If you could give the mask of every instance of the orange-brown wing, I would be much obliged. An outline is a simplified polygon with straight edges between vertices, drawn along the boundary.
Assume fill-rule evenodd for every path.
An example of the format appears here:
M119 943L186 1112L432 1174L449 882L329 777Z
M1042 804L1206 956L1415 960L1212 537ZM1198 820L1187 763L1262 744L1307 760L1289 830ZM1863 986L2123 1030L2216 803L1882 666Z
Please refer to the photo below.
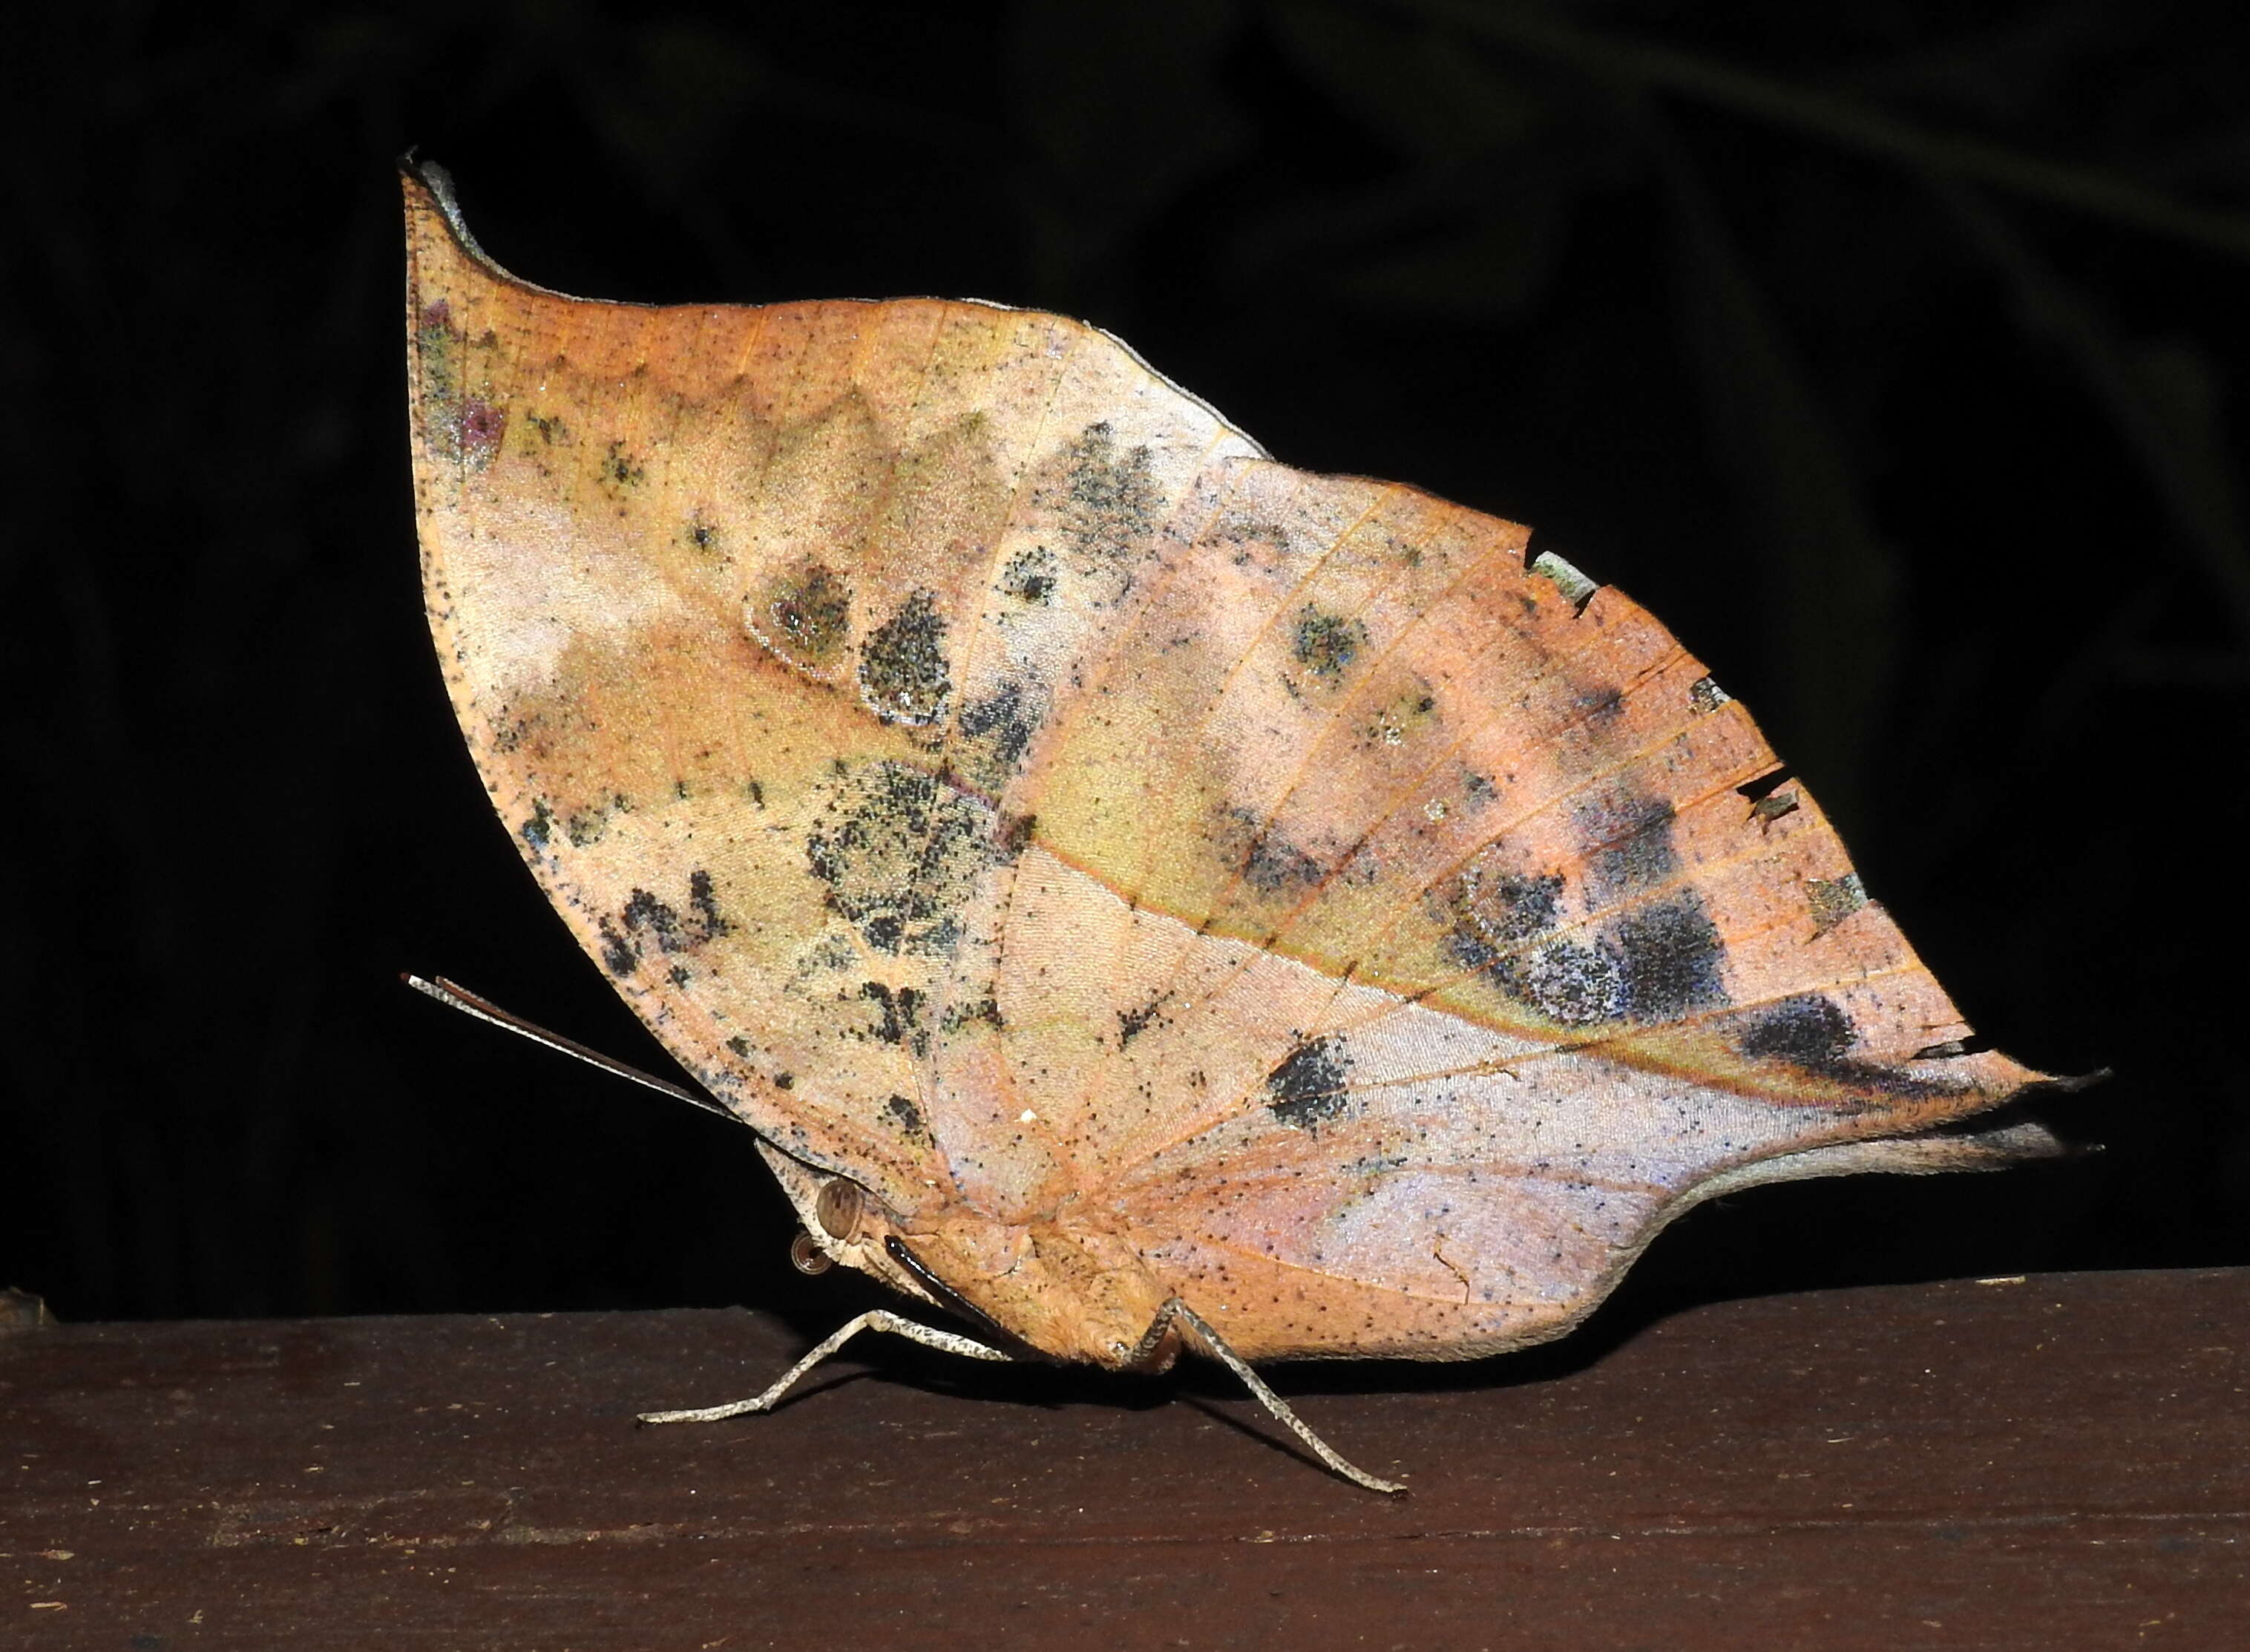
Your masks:
M557 910L674 1054L747 1122L798 1158L865 1181L906 1226L934 1209L1121 1236L1246 1353L1473 1353L1552 1331L1593 1299L1667 1214L1714 1186L1868 1160L1852 1152L1989 1108L2034 1075L1997 1054L1926 1055L1967 1029L1858 881L1819 810L1793 785L1755 805L1735 789L1775 768L1756 728L1647 614L1554 564L1525 568L1523 531L1397 487L1292 473L1101 333L1055 317L935 301L659 310L571 301L516 283L482 260L425 186L409 178L416 463L431 617L462 725L496 804Z
M1948 1054L1969 1029L1882 910L1867 902L1831 826L1798 785L1739 791L1777 767L1750 719L1643 609L1553 561L1524 563L1524 531L1401 488L1232 460L1217 514L1111 646L1039 753L1017 805L1038 813L1037 850L1014 867L1001 1001L1010 1069L1099 1209L1248 1357L1347 1351L1466 1357L1554 1334L1591 1308L1664 1220L1715 1188L1819 1172L1991 1162L1992 1150L1849 1146L1927 1130L1993 1106L2038 1076L1999 1054Z
M777 1145L874 1186L896 1213L956 1198L937 1103L938 1047L956 1069L990 1047L993 938L969 927L977 895L1029 840L1000 794L1032 729L1087 652L1215 458L1258 451L1102 334L1062 319L974 304L917 301L664 309L576 301L521 284L484 259L436 191L408 175L413 447L428 608L450 690L478 768L534 874L575 935L670 1049L710 1090ZM1037 1185L1046 1172L977 1165L991 1149L982 1123L956 1137L969 1184ZM999 1122L990 1085L970 1110Z

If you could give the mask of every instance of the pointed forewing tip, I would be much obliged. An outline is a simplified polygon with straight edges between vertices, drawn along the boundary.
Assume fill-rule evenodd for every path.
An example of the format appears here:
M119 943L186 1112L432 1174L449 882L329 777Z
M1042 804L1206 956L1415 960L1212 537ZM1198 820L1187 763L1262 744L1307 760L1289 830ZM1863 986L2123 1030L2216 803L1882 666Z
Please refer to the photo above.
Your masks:
M419 158L411 149L397 159L407 219L410 264L418 264L425 249L436 239L432 226L441 226L444 238L460 258L476 266L493 280L523 290L559 298L572 297L526 280L506 269L485 251L466 223L451 173L437 162Z

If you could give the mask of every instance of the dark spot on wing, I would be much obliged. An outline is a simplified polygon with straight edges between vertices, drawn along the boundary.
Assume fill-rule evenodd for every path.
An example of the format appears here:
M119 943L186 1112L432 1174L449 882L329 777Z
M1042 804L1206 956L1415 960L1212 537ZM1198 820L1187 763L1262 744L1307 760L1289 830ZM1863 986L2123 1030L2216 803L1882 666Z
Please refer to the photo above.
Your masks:
M1120 1048L1124 1048L1161 1018L1162 1006L1171 995L1168 990L1159 992L1146 1003L1134 1009L1117 1013L1120 1027L1118 1040Z
M611 817L630 812L632 805L623 795L614 793L607 798L573 811L562 822L564 836L574 847L586 847L598 841L606 834Z
M828 903L879 950L911 953L948 953L959 936L958 913L984 870L1010 850L990 807L920 770L887 760L861 766L836 786L826 813L805 840L809 867L828 888Z
M776 643L778 651L801 666L816 667L832 660L850 633L851 600L849 587L844 577L824 564L810 563L782 575L770 586L763 612L764 623L756 628Z
M950 688L949 665L943 650L947 623L936 608L935 592L921 589L909 595L894 614L868 638L861 651L858 678L867 704L885 721L921 726L936 720Z
M1856 1036L1847 1016L1832 1000L1821 994L1800 994L1784 999L1751 1017L1736 1040L1741 1054L1754 1059L1779 1061L1809 1070L1832 1070L1849 1049Z
M949 1006L941 1020L941 1031L948 1034L956 1033L974 1024L984 1023L996 1029L1004 1028L1005 1023L993 992L989 987L975 1000Z
M504 408L473 396L462 398L453 418L455 457L480 470L488 466L500 447L505 432L507 415Z
M999 587L1006 594L1020 601L1037 605L1049 602L1057 581L1059 563L1053 554L1043 545L1033 545L1017 551L1004 567Z
M610 441L598 471L599 480L613 490L621 491L638 486L645 478L645 466L637 456L626 451L624 442L620 439Z
M1524 944L1552 925L1561 879L1551 874L1537 878L1493 879L1469 900L1457 900L1458 923L1450 939L1453 954L1464 966L1481 973L1504 992L1564 1026L1581 1027L1622 1020L1656 1025L1727 1003L1721 972L1724 947L1693 889L1632 909L1588 936L1563 935L1538 944Z
M1244 874L1252 886L1261 893L1271 894L1289 887L1308 887L1318 881L1321 873L1318 862L1285 840L1263 833L1253 842L1245 865Z
M689 905L694 924L700 931L699 940L705 940L728 931L732 926L721 916L716 904L712 878L707 870L699 868L691 873L689 880Z
M1292 646L1294 658L1315 676L1331 682L1339 681L1369 639L1364 627L1357 619L1325 612L1308 605L1300 613L1295 626Z
M908 1136L928 1138L927 1126L921 1110L912 1100L901 1095L892 1095L886 1102L883 1111L897 1130Z
M1225 549L1236 568L1253 568L1262 574L1275 575L1292 562L1294 539L1287 528L1278 522L1252 518L1234 511L1222 515L1205 533L1203 543Z
M1599 725L1613 722L1621 715L1623 708L1623 694L1621 689L1612 687L1586 692L1581 695L1580 705L1584 719L1591 724Z
M1610 927L1607 938L1620 957L1624 983L1624 1010L1630 1018L1647 1024L1667 1021L1728 1002L1719 972L1724 947L1697 894L1690 888L1664 901L1648 904L1623 915Z
M730 930L732 925L720 914L708 871L699 869L690 874L687 916L648 889L635 888L614 918L604 916L597 925L603 963L614 975L625 975L639 964L651 944L664 955L689 951ZM669 971L675 985L686 985L679 967Z
M1038 819L1035 813L1007 813L1000 817L995 841L1001 856L1005 859L1013 859L1032 842L1036 833Z
M1669 800L1641 797L1627 797L1581 803L1574 812L1574 826L1580 840L1590 848L1585 876L1588 905L1598 909L1665 883L1677 871L1679 864L1673 833L1676 813Z
M535 800L532 815L523 822L519 829L523 839L534 850L543 851L549 847L554 823L552 812L545 799Z
M638 964L640 954L638 948L616 931L609 919L604 918L597 926L602 944L601 950L602 962L611 973L621 977L630 973Z
M872 1035L881 1041L907 1047L918 1058L928 1054L929 1035L920 1021L924 994L909 985L894 989L882 983L869 980L862 985L861 996L877 1006L880 1019Z
M1747 1014L1735 1041L1737 1050L1749 1060L1777 1061L1814 1076L1908 1099L1950 1092L1958 1087L1849 1056L1858 1037L1845 1010L1823 993L1794 995Z
M1119 453L1111 425L1105 421L1090 425L1064 452L1066 467L1061 527L1073 551L1085 563L1097 567L1121 563L1142 550L1155 533L1159 497L1152 475L1149 449L1141 445Z
M1304 888L1319 882L1323 872L1320 863L1247 810L1229 807L1221 813L1218 822L1218 841L1239 859L1242 877L1259 893L1269 895L1291 888Z
M1559 900L1565 881L1558 874L1490 874L1473 865L1458 877L1453 903L1456 913L1468 923L1476 937L1495 950L1509 948L1555 928L1559 917Z
M1014 770L1036 731L1038 713L1020 683L1009 681L985 698L962 708L957 725L963 736L984 743L985 766L993 772L985 778L997 780Z
M1349 1054L1341 1038L1333 1035L1300 1042L1266 1080L1269 1109L1280 1123L1301 1129L1314 1129L1320 1122L1337 1117L1348 1106Z

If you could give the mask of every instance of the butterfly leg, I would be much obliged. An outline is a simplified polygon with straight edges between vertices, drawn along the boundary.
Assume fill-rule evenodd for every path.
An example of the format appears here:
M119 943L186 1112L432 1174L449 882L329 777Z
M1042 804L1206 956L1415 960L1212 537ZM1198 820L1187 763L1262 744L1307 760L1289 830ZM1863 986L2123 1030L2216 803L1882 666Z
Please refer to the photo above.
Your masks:
M921 1344L973 1358L1006 1362L1012 1356L966 1337L921 1324L879 1309L857 1316L821 1342L760 1395L749 1400L704 1408L639 1414L636 1420L644 1424L718 1420L771 1409L805 1375L864 1330L887 1331Z
M1187 1327L1201 1347L1235 1374L1276 1420L1290 1430L1322 1462L1341 1476L1368 1490L1400 1496L1409 1489L1403 1483L1381 1480L1356 1467L1322 1440L1218 1333L1212 1327L1177 1296L1163 1304L1140 1344L1142 1354L1153 1354L1177 1324Z

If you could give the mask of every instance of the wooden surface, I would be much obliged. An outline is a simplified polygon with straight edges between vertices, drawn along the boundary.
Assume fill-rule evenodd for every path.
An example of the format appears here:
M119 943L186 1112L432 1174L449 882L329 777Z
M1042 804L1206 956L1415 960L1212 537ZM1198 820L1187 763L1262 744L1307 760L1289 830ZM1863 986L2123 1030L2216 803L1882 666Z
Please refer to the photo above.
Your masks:
M0 1544L11 1587L2 1642L45 1647L708 1648L908 1646L1686 1648L2238 1648L2250 1644L2250 1270L2056 1276L1826 1293L1704 1306L1580 1354L1456 1368L1281 1368L1308 1420L1374 1472L1406 1474L1413 1494L1387 1501L1309 1467L1218 1374L1141 1383L943 1361L880 1338L825 1371L778 1414L707 1427L635 1429L635 1408L728 1400L763 1384L804 1339L752 1315L711 1312L65 1326L0 1335L0 1414L8 1447Z

